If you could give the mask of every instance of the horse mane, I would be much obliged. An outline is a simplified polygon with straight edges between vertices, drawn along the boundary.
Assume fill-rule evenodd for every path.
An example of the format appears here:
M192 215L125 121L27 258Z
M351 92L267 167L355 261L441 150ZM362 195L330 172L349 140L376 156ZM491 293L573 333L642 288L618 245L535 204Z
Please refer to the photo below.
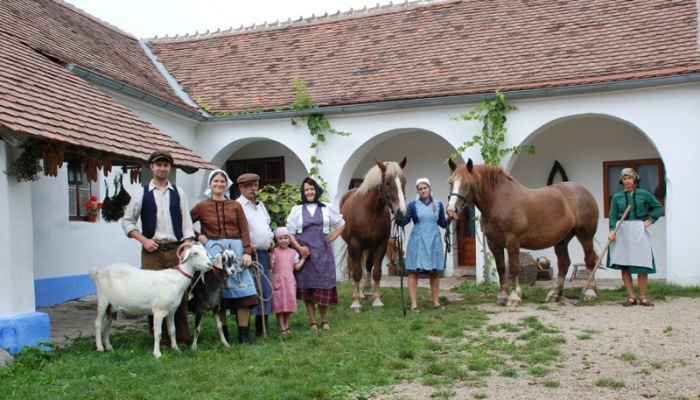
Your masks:
M368 171L365 175L362 183L358 189L358 194L365 195L380 186L383 181L382 170L376 165L371 168ZM402 175L402 169L397 162L390 161L383 164L386 166L386 176L391 179Z
M501 176L514 183L520 185L517 181L500 166L494 166L486 164L480 164L474 166L472 174L478 176L479 180L484 188L496 188L499 184L499 180ZM464 170L466 173L466 164Z

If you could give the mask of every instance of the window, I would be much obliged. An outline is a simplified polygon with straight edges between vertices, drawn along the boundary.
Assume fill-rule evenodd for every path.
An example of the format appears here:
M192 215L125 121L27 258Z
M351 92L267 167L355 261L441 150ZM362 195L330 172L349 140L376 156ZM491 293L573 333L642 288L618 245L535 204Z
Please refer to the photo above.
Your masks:
M83 204L88 201L93 194L91 184L86 175L82 169L80 164L69 164L68 169L68 174L69 220L75 220L77 221L86 219L87 212Z
M349 185L348 190L350 190L354 188L359 188L361 185L364 179L365 178L352 178L350 181Z
M264 158L237 160L229 160L226 164L226 172L234 183L230 190L231 198L235 199L241 195L235 182L237 177L245 173L254 173L260 176L260 180L259 187L261 188L269 184L270 185L278 186L285 182L285 174L284 157L272 157L268 158Z
M661 159L641 159L639 160L630 160L606 162L603 163L604 180L604 217L609 219L609 214L610 202L614 194L624 189L623 186L619 181L621 171L625 168L632 168L637 172L640 177L639 188L649 191L663 204L665 203L665 196L666 192L665 181L665 170Z

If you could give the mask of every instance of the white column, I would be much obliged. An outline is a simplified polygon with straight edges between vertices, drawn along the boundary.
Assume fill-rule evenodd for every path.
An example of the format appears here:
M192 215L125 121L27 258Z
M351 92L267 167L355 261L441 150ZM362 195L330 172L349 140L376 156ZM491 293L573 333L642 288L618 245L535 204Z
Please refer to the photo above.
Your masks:
M39 342L50 341L50 327L48 314L37 313L35 309L34 275L33 266L33 226L31 196L31 184L26 182L20 183L13 177L0 172L0 243L4 243L0 248L0 296L0 348L4 348L13 354L19 351L24 346L35 346ZM20 154L19 150L13 148L4 141L0 141L0 165L3 171L7 169L12 161Z

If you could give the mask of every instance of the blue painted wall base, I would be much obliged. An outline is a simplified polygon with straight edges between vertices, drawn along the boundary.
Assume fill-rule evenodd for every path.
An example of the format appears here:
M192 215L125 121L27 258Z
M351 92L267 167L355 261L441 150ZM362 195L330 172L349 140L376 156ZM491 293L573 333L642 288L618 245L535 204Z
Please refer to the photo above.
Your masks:
M7 317L0 317L0 348L6 349L9 353L13 355L19 352L24 346L33 347L42 342L50 342L50 319L48 314L36 312ZM41 346L45 350L50 350L49 346Z
M35 288L35 302L37 308L50 306L77 299L97 292L90 274L84 275L78 275L64 276L40 279L34 280Z

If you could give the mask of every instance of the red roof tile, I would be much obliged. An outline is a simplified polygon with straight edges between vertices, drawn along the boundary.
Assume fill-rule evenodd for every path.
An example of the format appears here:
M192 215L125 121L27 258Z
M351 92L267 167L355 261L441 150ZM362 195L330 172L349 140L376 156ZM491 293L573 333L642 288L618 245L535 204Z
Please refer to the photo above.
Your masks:
M147 160L150 153L158 148L172 151L177 166L189 171L201 168L213 168L211 164L137 116L85 81L67 70L62 64L72 63L137 88L162 99L186 107L147 56L136 39L60 1L40 0L3 0L0 4L0 74L0 126L20 134L42 140L60 141L68 145L96 151L100 154L111 154L115 164L131 164Z
M191 96L211 105L213 112L239 112L245 110L287 108L295 99L294 75L302 78L313 101L322 106L342 105L494 92L541 88L674 75L700 71L700 59L696 2L692 0L573 1L529 0L463 0L421 5L397 6L390 12L368 12L358 16L343 16L283 24L267 29L249 29L188 38L150 40L148 45Z
M214 168L214 166L134 114L128 109L62 66L31 48L13 36L0 30L0 85L0 127L35 139L59 141L67 145L96 151L100 154L111 154L114 164L133 164L137 161L147 160L151 152L157 149L165 149L173 154L175 165L189 171L201 168Z
M192 110L173 90L145 52L136 38L60 0L1 0L0 5L0 30L10 34L40 52L54 57L65 64L75 64L92 71L134 87L154 96L187 109Z

